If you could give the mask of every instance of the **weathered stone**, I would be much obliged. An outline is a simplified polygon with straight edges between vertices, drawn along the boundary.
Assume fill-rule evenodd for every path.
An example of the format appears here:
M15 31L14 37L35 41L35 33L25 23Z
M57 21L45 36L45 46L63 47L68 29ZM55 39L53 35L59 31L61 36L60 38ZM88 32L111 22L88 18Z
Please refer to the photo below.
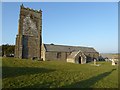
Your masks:
M18 31L18 35L16 37L15 53L15 57L20 58L37 58L41 59L41 48L42 38L41 34L42 30L42 11L37 11L29 8L25 8L22 4L21 6L20 11L19 27Z

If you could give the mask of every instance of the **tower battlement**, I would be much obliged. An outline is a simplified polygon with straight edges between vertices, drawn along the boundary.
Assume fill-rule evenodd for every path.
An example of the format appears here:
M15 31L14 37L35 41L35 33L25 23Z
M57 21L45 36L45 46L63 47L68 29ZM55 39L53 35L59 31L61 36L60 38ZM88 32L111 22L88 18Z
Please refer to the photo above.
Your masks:
M41 8L40 10L36 10L28 7L24 7L23 3L20 7L22 8L20 9L24 9L30 11L37 13L42 13L42 12Z

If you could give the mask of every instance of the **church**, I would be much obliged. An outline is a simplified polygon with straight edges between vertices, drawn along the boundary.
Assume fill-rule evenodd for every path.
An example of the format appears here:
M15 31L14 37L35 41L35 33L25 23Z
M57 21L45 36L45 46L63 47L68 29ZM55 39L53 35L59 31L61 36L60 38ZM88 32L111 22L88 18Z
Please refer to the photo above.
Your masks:
M99 54L94 48L90 47L73 46L60 45L48 44L42 44L41 57L43 60L43 61L52 60L59 60L67 62L82 64L93 61L93 59L98 59L99 55Z
M28 8L24 7L23 4L20 7L19 23L18 34L16 37L15 53L15 57L17 58L26 59L36 59L44 61L57 60L67 62L73 63L82 64L93 61L93 59L98 59L99 55L99 53L92 47L73 46L62 45L46 44L42 43L42 11L40 10L35 10Z

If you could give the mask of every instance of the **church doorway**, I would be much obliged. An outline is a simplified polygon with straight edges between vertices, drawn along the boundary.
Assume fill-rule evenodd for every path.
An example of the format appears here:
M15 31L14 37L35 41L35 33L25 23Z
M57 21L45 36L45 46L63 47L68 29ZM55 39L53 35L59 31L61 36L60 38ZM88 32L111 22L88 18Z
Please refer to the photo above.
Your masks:
M81 57L79 55L78 61L80 65L81 63Z

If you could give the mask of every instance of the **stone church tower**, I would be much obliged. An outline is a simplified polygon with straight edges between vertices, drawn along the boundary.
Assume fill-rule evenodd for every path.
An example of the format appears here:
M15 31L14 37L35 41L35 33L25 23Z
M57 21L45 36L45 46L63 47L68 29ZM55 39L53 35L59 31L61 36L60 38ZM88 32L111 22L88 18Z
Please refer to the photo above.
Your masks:
M42 30L42 12L40 9L39 11L28 8L25 8L23 5L23 3L20 7L19 23L18 34L16 37L15 53L15 57L18 58L24 58L28 59L29 58L33 59L34 58L41 59L41 52L42 36L41 34Z

